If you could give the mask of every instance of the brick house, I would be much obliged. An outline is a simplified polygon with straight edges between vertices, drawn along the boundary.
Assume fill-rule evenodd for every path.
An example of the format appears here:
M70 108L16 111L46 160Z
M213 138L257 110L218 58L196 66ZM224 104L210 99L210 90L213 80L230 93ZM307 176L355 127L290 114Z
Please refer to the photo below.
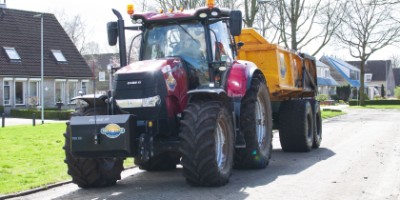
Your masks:
M36 107L42 105L40 101L41 91L41 18L34 18L33 16L41 13L11 9L7 9L4 4L0 4L0 91L0 106L3 106L6 113L9 113L11 109L18 108ZM43 34L44 49L43 53L44 65L43 69L44 83L44 104L45 108L52 107L56 107L56 102L62 102L66 108L75 106L68 101L73 97L78 95L80 90L84 93L91 93L90 86L92 74L91 70L62 27L53 14L43 13Z

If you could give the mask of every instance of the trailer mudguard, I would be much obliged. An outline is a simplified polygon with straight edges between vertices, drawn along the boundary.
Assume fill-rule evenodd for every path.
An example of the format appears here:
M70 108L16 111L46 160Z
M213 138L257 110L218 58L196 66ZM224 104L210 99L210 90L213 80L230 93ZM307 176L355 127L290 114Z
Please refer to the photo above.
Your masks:
M81 100L85 102L90 106L88 107L93 107L94 105L99 106L105 106L107 105L106 101L108 97L107 95L101 94L88 94L86 95L78 96L71 99L70 101L79 100Z

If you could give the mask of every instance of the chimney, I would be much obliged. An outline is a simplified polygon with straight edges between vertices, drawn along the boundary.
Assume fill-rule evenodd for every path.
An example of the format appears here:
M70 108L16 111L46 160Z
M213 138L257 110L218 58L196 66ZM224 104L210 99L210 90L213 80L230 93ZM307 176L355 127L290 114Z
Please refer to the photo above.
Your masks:
M0 8L6 8L6 0L0 0Z

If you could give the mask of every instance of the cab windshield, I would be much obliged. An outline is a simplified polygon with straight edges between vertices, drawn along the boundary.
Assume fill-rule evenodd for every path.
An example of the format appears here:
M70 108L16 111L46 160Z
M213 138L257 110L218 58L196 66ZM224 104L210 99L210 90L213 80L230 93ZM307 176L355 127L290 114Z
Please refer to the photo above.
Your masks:
M199 23L185 23L181 24L155 25L146 28L142 49L142 60L149 60L162 58L175 56L180 57L195 68L200 69L204 68L207 69L206 54L206 47L204 31L204 26Z

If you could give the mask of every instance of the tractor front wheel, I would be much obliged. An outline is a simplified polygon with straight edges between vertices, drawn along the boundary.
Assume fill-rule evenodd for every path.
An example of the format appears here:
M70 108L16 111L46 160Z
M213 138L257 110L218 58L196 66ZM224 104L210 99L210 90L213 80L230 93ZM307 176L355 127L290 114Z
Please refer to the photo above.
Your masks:
M180 134L181 144L180 150L182 155L183 174L189 184L197 186L221 186L227 183L231 174L233 164L234 140L232 118L225 105L219 102L207 102L194 102L189 104L185 110L182 122L182 126Z
M68 169L68 173L72 178L72 182L76 184L81 188L104 187L114 185L116 184L116 181L121 179L120 175L123 169L123 158L78 158L74 157L71 153L70 145L71 139L71 134L68 122L67 125L67 130L65 134L65 144L64 148L66 157L64 161L67 165ZM86 116L94 115L94 109L87 109L84 111L80 111L74 115ZM105 109L98 108L96 111L97 114L105 114Z

